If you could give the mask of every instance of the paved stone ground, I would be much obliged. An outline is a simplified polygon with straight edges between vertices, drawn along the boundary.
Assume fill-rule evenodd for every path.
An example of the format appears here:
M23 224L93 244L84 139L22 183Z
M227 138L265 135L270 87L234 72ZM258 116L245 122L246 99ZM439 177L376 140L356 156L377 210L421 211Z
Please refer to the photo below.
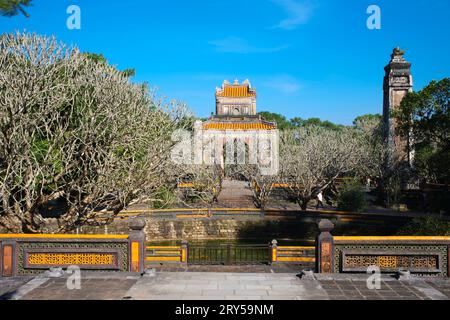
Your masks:
M0 299L57 300L67 299L72 300L209 300L393 300L449 300L450 284L450 279L434 279L416 278L406 281L400 281L393 277L383 275L380 290L367 290L366 275L318 275L301 277L296 273L266 273L200 272L157 272L148 276L141 276L129 273L82 272L81 290L67 290L68 275L58 278L51 278L45 274L32 278L0 278Z
M67 287L68 275L58 278L52 278L44 274L31 278L14 278L15 285L0 295L0 300L101 300L119 300L123 298L125 294L136 282L141 276L132 273L92 272L82 273L81 290L69 290ZM5 283L11 282L10 278L0 278L0 287L2 288Z
M399 280L393 276L383 276L380 285L380 289L376 290L369 290L366 283L367 275L348 275L344 274L328 275L316 274L315 277L325 291L332 300L448 300L450 297L444 291L449 289L450 283L449 279L435 278L427 278L413 277L409 280Z
M152 268L159 272L203 272L248 273L299 273L304 270L310 270L314 268L314 265L310 264L288 264L270 265L266 264L254 265L192 265L170 264L147 264L148 268Z
M0 297L10 294L10 293L15 291L22 286L28 282L33 278L31 277L20 277L4 278L0 277Z
M382 281L380 284L380 290L371 290L367 288L366 280L325 280L319 282L321 286L325 290L332 300L387 300L432 300L428 296L414 287L399 281Z
M430 286L436 290L440 291L443 294L449 299L450 299L450 279L446 279L446 280L441 279L435 280L436 279L431 279L426 282L430 285Z
M286 274L250 273L242 274L238 273L192 272L187 273L157 273L155 277L143 277L128 291L127 295L138 300L294 300L313 299L326 299L327 296L324 290L320 288L316 281L300 280L296 274Z

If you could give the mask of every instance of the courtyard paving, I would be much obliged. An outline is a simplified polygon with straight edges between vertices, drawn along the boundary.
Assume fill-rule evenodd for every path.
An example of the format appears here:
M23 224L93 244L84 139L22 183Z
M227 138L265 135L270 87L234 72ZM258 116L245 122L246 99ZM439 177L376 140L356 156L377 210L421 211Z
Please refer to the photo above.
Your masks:
M67 284L69 274L54 279L47 274L43 274L33 278L0 278L0 299L5 300L163 300L450 300L450 279L434 279L416 278L406 281L400 281L391 276L383 276L381 280L381 289L372 291L367 288L365 275L327 275L301 276L296 273L269 273L201 272L156 272L143 276L130 273L82 272L81 289L69 290Z

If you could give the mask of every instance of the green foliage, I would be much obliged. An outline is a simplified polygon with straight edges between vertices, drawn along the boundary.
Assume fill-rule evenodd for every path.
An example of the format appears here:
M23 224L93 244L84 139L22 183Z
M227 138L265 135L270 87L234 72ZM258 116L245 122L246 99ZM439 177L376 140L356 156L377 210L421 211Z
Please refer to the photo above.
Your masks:
M345 185L340 192L338 196L338 210L350 212L363 212L367 207L366 196L362 189L362 187L359 183L353 182Z
M88 53L82 53L82 55L83 55L89 59L95 62L105 64L107 63L107 59L105 58L103 54L92 53L86 52Z
M327 129L336 130L340 130L346 126L335 124L327 120L323 121L318 118L303 119L299 117L296 117L289 120L284 116L280 114L263 111L258 113L261 116L267 121L276 122L279 130L286 130L298 128L303 128L312 126L319 127Z
M196 120L197 120L194 116L188 115L190 116L186 116L181 119L180 120L180 128L184 128L190 131L193 131L194 129L194 125Z
M448 192L443 191L441 192L428 192L426 195L426 205L425 203L426 208L425 209L429 212L437 213L441 213L450 214L450 193Z
M436 150L433 146L429 145L422 145L416 149L414 160L415 168L419 172L421 176L426 178L426 180L437 182L448 183L450 180L450 150Z
M312 118L304 120L300 118L295 118L291 120L291 122L292 126L297 127L305 127L314 126L332 130L339 130L343 128L345 126L335 124L327 120L323 121L321 119L317 118Z
M399 109L393 114L398 124L397 134L405 138L410 136L414 137L413 146L417 154L415 166L421 178L429 182L444 183L450 183L449 163L450 155L450 78L446 78L440 81L433 81L426 87L422 90L416 93L409 93L403 100Z
M61 173L64 169L63 164L63 159L64 157L58 149L52 148L50 151L50 144L49 140L45 139L36 139L31 146L31 150L30 155L34 158L36 162L40 162L45 166L52 169L50 171L57 175ZM43 189L47 192L53 191L57 189L57 185L53 183L50 183ZM52 176L41 173L39 176L41 181L52 181ZM36 190L39 188L36 186Z
M295 117L290 120L290 124L294 127L301 127L304 121L302 118L298 117Z
M172 190L165 186L160 186L162 187L158 188L155 194L155 198L153 201L153 208L156 209L162 209L170 207L176 200L176 196L173 190Z
M276 122L278 127L278 129L283 130L290 129L293 127L292 126L285 116L275 113L268 112L266 111L265 111L257 113L264 119L267 121Z
M367 115L358 116L353 122L353 123L356 127L359 123L366 122L377 122L375 121L381 122L382 118L382 115L378 114L365 114Z
M86 56L89 59L97 63L103 64L107 65L108 63L107 59L105 58L103 54L91 53L83 53L82 55ZM123 76L127 78L134 77L136 73L135 69L129 68L131 69L126 69L122 71L120 71Z
M424 236L450 236L450 221L441 219L437 217L433 217L429 216L429 217L414 218L411 222L407 224L399 230L398 235Z
M130 77L134 77L136 73L135 69L126 69L122 71L122 73L125 77L130 78Z
M23 14L24 16L29 17L29 14L25 11L25 7L29 7L32 3L32 0L0 0L0 15L4 16L9 17L15 16L19 14Z
M402 199L401 190L401 182L402 176L400 170L395 171L386 173L381 182L381 187L382 193L380 197L386 207L392 207L400 204Z

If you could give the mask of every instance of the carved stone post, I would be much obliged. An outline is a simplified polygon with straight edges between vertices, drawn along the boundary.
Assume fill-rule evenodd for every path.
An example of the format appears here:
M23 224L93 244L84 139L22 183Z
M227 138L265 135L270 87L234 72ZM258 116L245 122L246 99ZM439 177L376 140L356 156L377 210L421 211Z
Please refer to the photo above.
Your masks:
M334 229L334 225L329 219L323 219L319 222L318 226L321 233L319 235L316 242L317 266L317 273L333 273L334 257L334 244L333 237L330 232Z
M145 268L145 250L146 252L145 244L146 238L144 230L146 223L143 218L135 218L130 220L129 225L130 230L129 239L129 254L130 264L129 264L131 272L143 273Z
M277 240L272 240L271 245L271 264L276 264L278 261L278 251Z

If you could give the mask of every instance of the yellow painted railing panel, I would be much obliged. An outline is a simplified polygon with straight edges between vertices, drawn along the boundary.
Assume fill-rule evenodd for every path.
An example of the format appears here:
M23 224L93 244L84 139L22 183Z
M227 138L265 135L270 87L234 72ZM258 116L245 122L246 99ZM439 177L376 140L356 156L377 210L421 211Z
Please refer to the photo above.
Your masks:
M155 262L164 261L172 261L178 262L182 261L180 259L182 258L178 257L146 257L145 261L151 261Z
M279 255L278 260L278 262L315 262L315 258L311 257L280 257Z
M283 250L315 250L315 247L311 246L278 246L278 249Z
M311 246L278 246L276 249L276 253L273 253L272 262L315 262L315 257L307 256L306 252L310 253L315 251L315 247Z
M157 255L162 255L160 256L167 255L179 255L180 253L180 251L178 250L174 251L166 250L158 250L154 253Z
M152 255L146 257L146 261L157 262L185 262L187 255L185 251L181 246L146 246L146 251L152 251Z
M135 262L138 263L139 261L139 242L132 242L131 249L131 260L134 264Z
M209 216L206 214L202 214L198 215L194 214L185 214L183 215L179 214L181 215L176 215L176 218L184 219L189 218L206 218Z

